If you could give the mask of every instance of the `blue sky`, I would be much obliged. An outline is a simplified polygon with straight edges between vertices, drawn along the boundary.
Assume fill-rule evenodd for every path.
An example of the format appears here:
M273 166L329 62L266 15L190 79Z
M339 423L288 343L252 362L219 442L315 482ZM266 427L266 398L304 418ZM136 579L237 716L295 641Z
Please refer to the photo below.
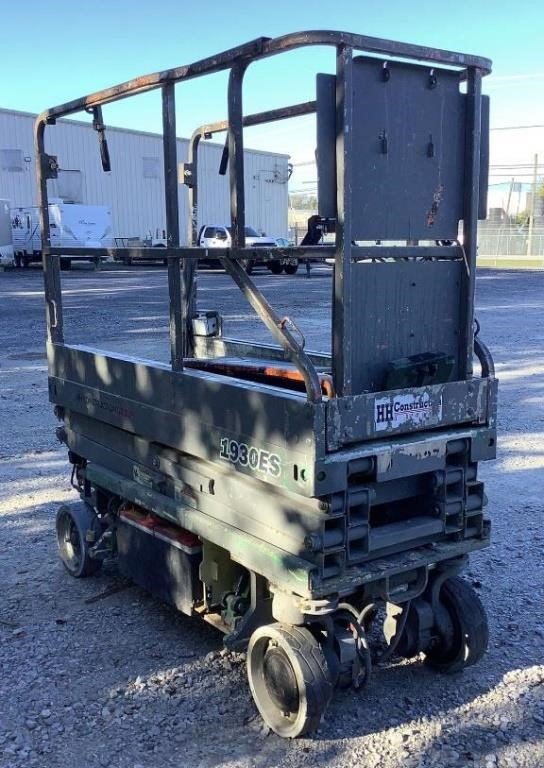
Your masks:
M80 0L30 0L25 5L3 3L0 37L4 76L0 93L0 106L34 112L135 76L191 62L261 35L274 36L301 29L326 28L339 29L482 55L494 59L493 75L487 79L486 90L492 97L492 127L519 124L544 124L544 5L534 1L479 0L450 2L389 0L379 3L322 0L300 3L284 0L267 0L193 3L181 0L156 0L152 3L135 0ZM245 112L257 111L313 98L315 71L333 71L332 50L320 49L316 57L305 49L256 64L248 71L244 93ZM187 135L202 122L226 117L225 73L178 86L178 134ZM247 131L246 145L290 153L296 163L312 158L314 137L312 117ZM159 94L150 94L106 107L105 122L147 130L161 131ZM531 162L534 152L540 151L544 163L544 129L523 132L497 131L493 136L493 162Z

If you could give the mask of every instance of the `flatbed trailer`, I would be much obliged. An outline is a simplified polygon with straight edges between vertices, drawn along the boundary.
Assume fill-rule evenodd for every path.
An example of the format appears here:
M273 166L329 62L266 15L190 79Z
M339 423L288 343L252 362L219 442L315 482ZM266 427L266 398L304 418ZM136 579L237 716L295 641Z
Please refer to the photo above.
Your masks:
M481 659L488 642L486 612L472 587L459 577L470 553L489 545L490 524L484 515L485 493L476 471L480 461L494 458L497 384L491 355L479 337L474 318L477 221L484 216L488 150L488 99L481 94L481 78L491 70L488 59L340 32L313 31L256 40L192 64L138 78L42 112L35 129L44 262L50 399L61 423L56 434L67 447L80 502L60 507L56 522L61 559L73 577L92 575L105 558L116 557L123 572L188 615L199 615L222 631L227 648L246 651L249 686L262 717L276 733L291 738L317 728L336 685L366 685L374 662L423 653L428 666L454 672ZM162 93L167 244L171 360L165 364L65 343L59 268L64 252L49 243L47 181L56 175L60 160L45 152L45 130L59 118L84 110L92 113L104 167L110 168L102 106L156 88ZM325 231L335 231L335 245L264 249L245 248L243 127L316 113L319 213ZM330 355L306 350L298 327L276 312L247 273L248 260L278 259L278 252L288 258L334 259ZM330 46L336 59L336 75L317 74L315 98L307 102L245 116L242 107L243 76L253 62L305 46ZM174 85L228 69L228 119L196 128L180 173L189 194L189 247L180 247ZM229 173L233 246L219 253L197 247L199 141L218 132L228 133L220 171ZM198 311L196 299L197 260L214 255L271 333L275 344L257 344L225 338L217 311ZM119 258L145 257L146 248L93 249L91 253Z

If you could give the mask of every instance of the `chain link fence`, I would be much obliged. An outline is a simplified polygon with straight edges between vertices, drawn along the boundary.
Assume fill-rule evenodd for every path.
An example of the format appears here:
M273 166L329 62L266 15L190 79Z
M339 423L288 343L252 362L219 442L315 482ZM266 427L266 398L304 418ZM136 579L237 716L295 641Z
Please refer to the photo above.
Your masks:
M535 222L531 232L527 224L521 227L507 222L498 225L494 222L485 222L480 222L478 244L478 264L482 266L502 266L512 268L544 268L544 222Z
M544 268L544 220L535 222L531 232L526 222L522 226L506 221L499 223L495 221L481 221L479 225L478 252L478 266L514 268ZM296 211L296 218L290 220L289 235L290 242L296 245L300 244L307 230L306 220L314 212L310 210Z

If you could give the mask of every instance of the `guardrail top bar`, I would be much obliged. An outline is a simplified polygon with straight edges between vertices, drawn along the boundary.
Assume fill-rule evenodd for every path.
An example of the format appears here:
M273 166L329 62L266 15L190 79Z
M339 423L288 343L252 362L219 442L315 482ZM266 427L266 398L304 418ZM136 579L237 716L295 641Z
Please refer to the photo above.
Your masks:
M465 69L472 67L479 69L484 76L491 71L491 60L484 58L450 51L338 31L317 30L298 32L274 38L262 37L191 64L139 77L43 111L37 118L38 122L50 123L61 117L133 95L158 88L168 83L178 82L229 68L239 60L256 60L301 47L313 45L347 46L370 53L403 58L413 59Z

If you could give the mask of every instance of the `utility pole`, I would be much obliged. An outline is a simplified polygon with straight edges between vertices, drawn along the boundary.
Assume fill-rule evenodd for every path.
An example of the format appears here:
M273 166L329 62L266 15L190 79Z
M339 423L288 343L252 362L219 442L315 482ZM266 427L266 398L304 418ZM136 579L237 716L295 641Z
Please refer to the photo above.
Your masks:
M498 256L501 248L501 238L504 227L505 222L507 222L508 230L508 241L509 243L510 223L510 214L509 214L512 195L515 180L513 176L511 179L507 201L505 215L501 220L499 227L496 248L496 256Z
M534 154L533 180L532 187L530 212L527 245L527 256L532 256L532 246L534 223L536 204L537 186L538 164L538 154Z

